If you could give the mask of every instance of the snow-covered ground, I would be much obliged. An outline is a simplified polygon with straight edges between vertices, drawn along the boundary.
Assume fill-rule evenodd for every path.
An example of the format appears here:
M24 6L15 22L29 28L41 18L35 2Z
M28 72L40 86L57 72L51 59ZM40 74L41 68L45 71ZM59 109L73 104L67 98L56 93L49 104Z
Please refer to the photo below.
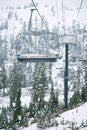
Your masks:
M65 112L60 115L60 117L58 117L57 116L56 121L58 121L58 126L56 127L47 128L44 130L71 130L72 126L73 123L74 129L75 130L77 129L75 129L77 126L78 130L87 130L87 127L83 128L85 126L87 126L87 103L86 103L81 106L71 110ZM38 129L36 124L32 124L34 125L31 125L27 128L22 129L25 130L32 130L30 129L35 130L40 130Z
M80 106L71 110L66 111L59 115L60 116L54 119L55 120L56 120L58 124L57 128L56 126L49 128L45 128L45 130L71 130L72 125L75 127L73 128L78 127L79 129L80 130L87 130L87 107L87 103L85 103ZM24 88L22 89L22 93L21 100L22 106L25 106L25 104L28 108L31 99L30 98L29 88ZM0 96L0 108L4 106L5 107L7 107L9 104L9 97L7 96L3 97L5 96ZM41 129L37 127L37 124L30 124L29 122L29 126L25 128L20 128L20 130L39 130ZM85 126L86 128L81 128ZM76 130L75 128L74 130Z
M56 127L47 128L44 130L71 130L72 126L73 123L74 129L75 130L77 129L75 129L77 126L78 130L87 130L87 127L83 128L85 126L87 126L87 103L83 104L82 106L75 108L71 110L69 110L63 113L58 117L57 116L56 121L58 121L58 126ZM35 130L40 130L38 129L36 124L32 124L34 125L31 125L27 128L22 129L25 130L32 130L30 129Z

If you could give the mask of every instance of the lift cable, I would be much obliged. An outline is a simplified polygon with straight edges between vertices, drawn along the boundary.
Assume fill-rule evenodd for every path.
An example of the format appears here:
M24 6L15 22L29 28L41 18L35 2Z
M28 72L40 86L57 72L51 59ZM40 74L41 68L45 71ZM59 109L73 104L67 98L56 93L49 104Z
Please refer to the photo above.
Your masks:
M44 24L47 30L48 30L48 28L42 17L40 13L33 0L31 0L37 12Z
M81 0L80 6L78 10L78 11L76 18L76 22L80 13L81 8L83 3L83 0Z

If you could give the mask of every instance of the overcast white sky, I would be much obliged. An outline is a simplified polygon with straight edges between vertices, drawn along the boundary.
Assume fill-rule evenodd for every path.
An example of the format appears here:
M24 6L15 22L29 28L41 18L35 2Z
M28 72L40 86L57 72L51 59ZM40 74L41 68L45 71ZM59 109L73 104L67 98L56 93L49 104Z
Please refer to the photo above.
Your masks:
M0 0L0 6L9 5L9 4L13 5L19 3L23 4L24 3L30 2L32 0ZM70 7L78 7L81 1L82 0L63 0L65 5L68 5ZM53 3L54 5L56 0L50 0L50 3L49 0L33 0L36 2L40 3L44 3L49 2L49 4ZM87 4L87 0L83 0L83 5ZM57 0L58 4L60 4L62 0Z
M68 21L75 19L76 19L76 18L78 11L79 5L80 7L81 0L63 0L64 1L65 11L64 10L65 16L65 23L68 24ZM59 20L61 16L60 17L61 13L62 5L62 0L38 0L34 0L34 2L38 2L38 5L43 7L44 5L48 4L49 7L54 6L55 6L56 9L56 3L57 3L58 11L56 10L56 13L58 13ZM27 4L31 2L31 0L0 0L0 7L5 7L11 5L15 6L20 4L23 5L26 3ZM78 16L78 21L82 21L84 24L84 20L86 24L87 22L87 18L86 14L87 10L87 0L83 0L82 9L80 11L79 18Z

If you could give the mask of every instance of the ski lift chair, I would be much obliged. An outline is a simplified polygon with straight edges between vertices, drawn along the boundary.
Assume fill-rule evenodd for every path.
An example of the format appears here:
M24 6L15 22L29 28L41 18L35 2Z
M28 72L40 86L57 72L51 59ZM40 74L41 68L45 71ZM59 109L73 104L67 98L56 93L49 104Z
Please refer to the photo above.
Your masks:
M55 62L57 59L57 55L44 53L45 54L41 54L35 53L36 54L32 53L17 53L17 60L21 62ZM46 34L46 35L48 34L51 35L49 34L53 35L57 35L54 33L43 31L32 31L31 28L31 22L33 11L36 9L31 9L31 14L29 24L29 30L27 35L36 36L41 36L42 34ZM29 41L27 40L25 35L21 35L23 36L21 37L20 38L20 33L17 38L17 42L16 45L18 46L19 43L21 38L23 39L21 40L25 41L23 42L29 44ZM20 50L19 48L17 51ZM17 46L16 49L18 48Z

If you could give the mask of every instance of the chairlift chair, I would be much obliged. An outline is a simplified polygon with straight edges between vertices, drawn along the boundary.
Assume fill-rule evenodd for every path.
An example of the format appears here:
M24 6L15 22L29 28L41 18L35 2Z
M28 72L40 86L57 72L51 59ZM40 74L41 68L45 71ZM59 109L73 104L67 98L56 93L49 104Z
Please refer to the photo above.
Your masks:
M40 54L34 53L36 54L31 53L33 54L27 53L23 54L25 53L20 53L22 54L17 54L17 60L21 62L55 62L57 59L57 55L47 54L48 53L44 54L42 54L38 53ZM56 33L47 32L45 31L32 31L31 28L31 22L33 11L36 9L31 9L31 12L29 24L29 30L28 31L29 35L38 36L42 35L42 34L46 33L47 34L48 33L50 34L56 35L54 34ZM27 40L26 41L27 43Z
M87 55L82 55L84 56L78 57L78 61L85 62L87 62Z
M87 62L87 58L79 58L78 60L83 62Z

